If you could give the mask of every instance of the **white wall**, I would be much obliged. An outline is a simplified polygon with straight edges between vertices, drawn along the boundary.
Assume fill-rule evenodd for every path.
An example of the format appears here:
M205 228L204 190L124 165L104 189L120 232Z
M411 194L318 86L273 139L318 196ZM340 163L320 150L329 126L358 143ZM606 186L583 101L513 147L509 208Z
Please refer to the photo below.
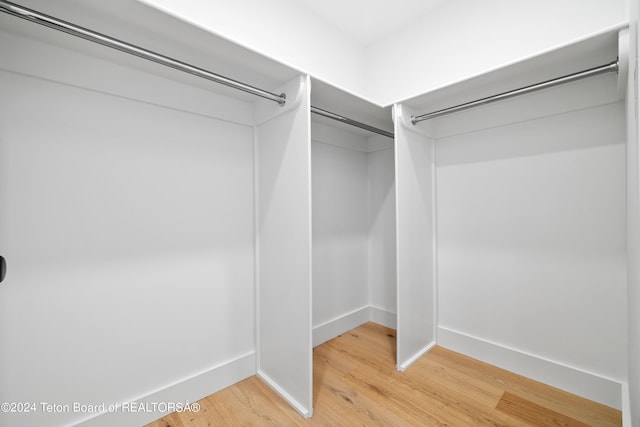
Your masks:
M396 366L398 370L404 371L423 354L436 344L436 329L437 325L436 306L437 301L436 282L437 260L436 256L435 199L436 184L435 167L435 140L421 128L411 124L410 119L416 112L402 105L394 105L395 152L396 212L397 312Z
M278 92L293 94L284 107L265 99L255 103L256 211L256 256L257 260L256 291L256 324L257 374L273 388L305 418L311 417L313 408L312 332L312 238L310 108L310 79L306 76L300 76L281 87Z
M354 93L364 93L365 53L361 45L318 17L295 0L275 0L267 2L256 0L242 0L230 2L206 2L195 0L138 0L246 47L326 82Z
M394 159L392 140L334 127L317 120L312 123L313 205L313 292L314 346L319 344L370 320L394 328L396 324L396 280Z
M3 110L0 147L2 251L9 261L9 275L2 287L2 398L14 398L3 393L41 390L44 395L60 385L57 376L79 366L86 375L64 377L60 399L74 399L79 395L101 400L134 398L253 351L252 153L247 105L102 62L84 58L88 68L78 68L78 55L45 49L45 55L16 55L24 50L3 42ZM512 142L513 134L535 143L537 131L559 126L553 117L442 139L439 218L449 218L438 228L443 237L441 326L610 378L622 379L624 311L619 309L624 299L623 230L619 230L623 155L619 105L572 114L562 129L562 150L530 149L498 159L471 160L456 149ZM290 0L274 2L239 1L222 6L170 0L143 1L329 82L385 104L459 81L626 22L625 0L534 2L451 0L396 35L365 50ZM350 161L367 172L369 245L370 304L385 310L393 308L389 278L394 267L380 244L390 237L392 198L388 170L371 171L392 158L391 150L369 154L365 162ZM26 367L10 370L24 353L32 364L56 363L32 383L16 385ZM22 345L23 331L45 342L59 339L68 345L44 356L37 340ZM178 346L155 354L161 343L178 334L186 345L198 344L197 352L183 354ZM498 300L503 311L474 311L483 298L489 306ZM319 323L347 307L317 309ZM524 304L512 284L535 291ZM324 146L318 159L330 160L339 148ZM186 318L158 317L158 310L174 310ZM87 290L86 284L109 289L101 296ZM614 278L603 293L603 271ZM357 277L352 265L340 270L347 277ZM588 331L620 331L585 338ZM183 322L196 322L198 326L184 333ZM498 313L510 314L516 322L503 322ZM513 218L530 216L535 211L531 225ZM326 234L336 220L328 212ZM631 344L637 327L630 317ZM637 287L629 288L632 309ZM25 285L11 285L19 273ZM27 272L20 265L41 265ZM602 134L613 135L611 140L597 140ZM138 330L153 331L140 339ZM71 314L84 315L81 324ZM360 294L352 294L353 308ZM348 225L360 231L360 222ZM328 187L335 177L325 176ZM521 249L500 253L505 247ZM147 363L154 350L154 364Z
M368 239L367 152L350 149L348 142L366 144L366 137L326 126L319 123L312 123L312 180L313 222L313 325L317 327L367 306L369 297L367 247Z
M376 310L392 314L393 324L387 326L395 326L396 302L396 240L394 151L392 141L386 139L387 148L368 153L369 231L369 271L370 305ZM384 322L381 318L378 322Z
M637 0L632 0L631 5L631 13L628 85L627 90L627 194L627 244L628 306L627 339L628 351L627 356L628 370L629 404L628 425L633 427L640 426L640 278L639 274L640 240L640 151L638 145L639 126L638 115L638 80L637 71L640 45L638 43L638 22L639 6Z
M384 106L511 64L610 28L625 25L628 20L627 0L602 0L526 1L494 0L479 2L472 0L449 0L421 15L398 32L367 47L341 31L295 0L213 2L170 0L137 0L289 66L301 72Z
M0 289L0 401L105 404L138 400L237 360L248 359L248 371L239 372L241 378L254 372L253 135L250 106L203 91L46 45L2 34L2 68L0 81L0 251L8 262L8 274ZM38 407L38 413L19 416L0 414L0 424L15 426L68 425L97 414L91 412L47 414ZM171 401L194 400L217 390L213 381L195 394L193 390L162 397ZM163 415L151 413L139 418L124 417L116 425L139 425ZM210 113L212 106L227 108L227 120L220 120ZM226 379L232 382L238 379L237 371ZM120 90L127 92L127 98L113 93Z
M424 16L420 16L403 30L367 48L367 80L366 94L369 98L382 105L387 105L440 88L539 54L611 27L620 26L627 22L628 13L625 0L565 0L560 2L552 0L534 1L491 0L479 2L474 0L450 0L443 3Z
M622 102L440 138L437 142L438 263L439 279L439 325L442 331L500 347L614 381L623 381L625 377L626 268L625 263L625 181L624 114ZM602 395L587 396L620 407L619 386ZM559 387L584 395L577 385L555 383ZM538 372L538 379L544 379L545 372Z

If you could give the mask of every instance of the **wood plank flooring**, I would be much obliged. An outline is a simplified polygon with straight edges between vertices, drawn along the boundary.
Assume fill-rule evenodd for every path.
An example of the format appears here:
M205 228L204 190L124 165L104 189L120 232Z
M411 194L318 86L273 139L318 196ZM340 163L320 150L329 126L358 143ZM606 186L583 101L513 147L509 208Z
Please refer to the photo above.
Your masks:
M146 427L262 426L545 426L622 426L621 412L437 346L403 373L395 371L395 331L373 323L368 323L314 348L314 414L312 419L303 419L274 392L257 377L252 377L200 400L201 410L196 413L187 412L170 414Z

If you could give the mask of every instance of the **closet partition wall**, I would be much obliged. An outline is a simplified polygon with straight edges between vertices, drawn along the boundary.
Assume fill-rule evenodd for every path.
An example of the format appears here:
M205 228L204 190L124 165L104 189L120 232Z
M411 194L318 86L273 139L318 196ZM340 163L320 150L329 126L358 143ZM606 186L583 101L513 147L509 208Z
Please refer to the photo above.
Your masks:
M264 101L257 102L255 110L256 199L256 234L257 284L256 293L257 369L258 375L274 388L304 417L312 416L311 253L311 158L310 133L310 86L308 77L300 77L281 89L287 93L288 101L284 107Z
M435 194L434 141L428 134L412 125L410 112L406 106L394 105L395 140L395 162L397 241L397 369L403 371L434 345L436 340L435 319L436 296L435 291L436 264L435 259L435 229L434 200Z

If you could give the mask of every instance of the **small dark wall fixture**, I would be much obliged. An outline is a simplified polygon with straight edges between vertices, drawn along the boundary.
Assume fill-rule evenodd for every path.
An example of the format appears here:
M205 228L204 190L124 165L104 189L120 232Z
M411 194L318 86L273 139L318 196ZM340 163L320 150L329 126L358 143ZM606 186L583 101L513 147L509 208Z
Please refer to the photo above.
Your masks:
M6 275L6 262L4 258L5 257L0 256L0 281L1 283L4 279Z

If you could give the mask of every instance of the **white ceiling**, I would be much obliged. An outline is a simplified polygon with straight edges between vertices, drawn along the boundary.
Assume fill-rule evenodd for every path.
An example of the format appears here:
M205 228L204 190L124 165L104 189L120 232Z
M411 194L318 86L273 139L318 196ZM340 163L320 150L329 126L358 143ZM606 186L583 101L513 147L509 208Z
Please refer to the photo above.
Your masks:
M299 3L303 4L314 13L363 45L367 46L380 40L442 3L447 0L298 0Z

